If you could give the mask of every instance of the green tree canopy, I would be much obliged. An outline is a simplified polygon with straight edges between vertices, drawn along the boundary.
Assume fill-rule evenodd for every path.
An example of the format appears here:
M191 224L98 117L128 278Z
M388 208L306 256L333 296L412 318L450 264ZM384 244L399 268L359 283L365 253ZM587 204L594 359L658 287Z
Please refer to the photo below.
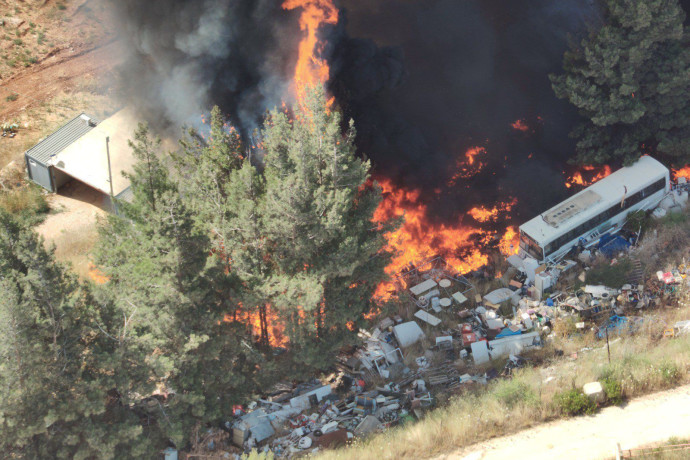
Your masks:
M45 249L41 240L34 232L20 224L6 212L0 210L0 348L0 450L5 458L101 458L105 459L145 457L153 454L155 446L146 439L138 417L121 402L112 378L117 368L111 360L100 360L112 352L111 344L98 330L99 317L88 289L78 283L75 275L54 260L53 252Z
M146 363L147 378L134 381L139 391L130 388L130 395L150 395L155 389L172 394L157 413L157 425L182 448L195 430L208 424L220 422L231 413L231 405L244 401L245 396L254 389L253 380L259 355L245 338L244 328L223 320L226 312L225 293L216 282L225 279L224 268L211 253L210 233L197 225L197 219L171 178L156 148L161 143L151 140L146 126L140 125L131 147L139 161L130 178L133 185L133 203L121 205L122 216L109 216L100 230L101 236L96 256L98 265L110 281L102 287L102 294L113 324L109 336L118 337L124 327L116 318L127 318L128 338L118 341L121 353L129 358L127 362ZM157 179L149 182L149 175Z
M285 321L295 362L317 369L323 369L330 365L337 350L356 339L356 327L362 324L363 315L371 309L371 297L378 283L385 278L384 269L390 259L383 249L386 244L382 234L389 229L372 224L373 215L381 199L381 189L369 178L370 162L356 156L354 141L356 133L352 121L343 136L340 112L329 108L324 89L320 86L310 90L304 103L297 106L293 116L274 110L266 121L263 134L265 153L266 203L262 221L270 243L274 273L265 288L267 296L280 312Z
M577 139L577 162L583 164L619 161L629 164L642 154L659 152L686 161L690 158L690 43L684 24L685 14L677 0L601 0L602 20L601 26L592 30L590 36L564 55L564 74L551 77L554 91L559 98L566 99L576 106L585 119L571 134Z

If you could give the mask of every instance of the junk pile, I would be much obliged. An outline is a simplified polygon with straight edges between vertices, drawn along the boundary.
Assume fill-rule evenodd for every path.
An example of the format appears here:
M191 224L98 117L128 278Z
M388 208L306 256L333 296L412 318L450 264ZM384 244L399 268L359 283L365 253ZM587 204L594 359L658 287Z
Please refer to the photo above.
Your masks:
M653 210L652 215L655 218L660 219L671 213L681 212L683 208L685 208L688 202L688 196L690 185L685 177L678 177L678 181L666 197L661 202L657 208Z
M482 298L468 280L450 272L442 259L436 258L417 266L410 266L402 274L400 294L404 294L406 312L381 319L371 330L359 330L360 346L339 356L336 364L337 372L324 382L316 381L296 386L281 384L262 399L235 410L233 419L226 422L223 427L230 435L228 441L243 452L255 449L273 452L276 457L285 458L346 444L357 438L421 418L426 410L434 405L439 394L485 384L500 375L498 371L482 365L501 356L509 361L502 375L510 375L511 370L524 365L525 361L519 355L529 349L541 346L541 331L548 330L551 312L546 303L521 304L522 299L510 289L491 292ZM511 321L498 312L501 306L513 303L517 306L516 315Z
M463 277L450 272L442 259L437 258L418 266L411 266L400 275L398 297L404 300L396 315L383 318L372 329L359 331L360 345L338 356L335 373L322 381L316 380L298 385L279 383L263 398L235 408L232 419L224 423L224 452L235 450L235 458L254 449L273 453L278 458L288 458L348 444L355 439L421 418L426 410L433 406L441 393L458 391L476 385L483 385L495 378L510 377L515 369L525 366L530 361L521 354L542 346L543 341L554 337L553 324L555 320L572 317L581 332L591 326L597 336L633 333L645 323L642 319L625 313L658 304L665 286L679 286L685 283L687 268L683 265L659 274L651 281L661 289L661 294L645 284L625 284L617 288L600 285L584 285L578 289L554 290L556 279L577 278L581 264L568 260L547 266L539 266L526 258L507 278L506 286L480 295L473 284ZM690 332L690 320L668 327L669 337ZM487 363L501 358L506 360L502 372ZM542 297L541 291L546 285L550 293Z
M2 137L7 137L14 138L16 135L19 128L19 124L15 123L3 123L1 129L2 127Z

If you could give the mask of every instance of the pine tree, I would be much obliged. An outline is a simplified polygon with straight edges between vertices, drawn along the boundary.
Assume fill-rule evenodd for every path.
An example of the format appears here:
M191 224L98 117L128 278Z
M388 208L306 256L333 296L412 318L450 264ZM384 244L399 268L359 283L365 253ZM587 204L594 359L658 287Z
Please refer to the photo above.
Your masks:
M263 224L271 245L271 259L275 266L275 272L266 288L266 293L285 320L294 362L315 369L324 369L331 364L334 354L343 346L353 341L364 314L371 309L371 297L378 283L385 278L384 270L390 256L382 250L385 244L383 233L391 229L373 225L372 217L381 199L380 190L369 178L370 163L357 157L354 144L355 130L352 121L344 136L341 130L341 113L329 108L323 88L318 87L309 91L307 98L297 109L292 120L284 113L273 111L267 121L264 129L266 193Z
M109 393L115 368L99 359L110 352L109 345L97 330L98 314L89 291L79 284L75 276L55 261L52 251L47 251L37 235L0 209L0 342L0 433L0 450L5 458L129 458L153 455L156 445L145 438L138 417Z
M224 268L212 254L209 234L197 225L197 216L190 210L155 149L160 143L152 141L145 126L140 126L132 146L140 161L132 174L133 202L122 206L122 217L110 216L102 228L96 262L110 281L104 286L102 296L113 325L108 334L116 338L124 326L116 318L129 318L130 337L125 342L121 351L124 356L144 356L150 376L139 383L141 395L151 394L154 385L172 394L156 413L156 424L180 446L186 445L195 430L210 423L219 423L231 413L231 405L240 402L254 388L253 380L259 355L246 341L242 329L223 320L226 309L223 290L215 281L224 279ZM150 173L157 179L152 182L147 178Z
M264 180L249 157L245 157L244 150L239 134L226 124L219 109L215 106L211 113L210 132L207 139L192 129L182 141L183 153L174 158L182 178L181 183L182 192L188 199L190 206L197 213L199 225L211 236L215 251L227 268L227 279L223 283L226 287L227 313L236 320L238 314L251 313L261 317L260 342L266 347L269 340L266 319L266 300L260 288L269 277L269 269L266 238L262 233L261 217L263 212Z
M564 75L551 76L554 91L559 98L566 99L576 106L585 119L572 133L577 140L577 163L632 162L644 153L663 153L684 162L690 158L690 80L690 41L683 25L685 15L677 0L604 0L602 4L603 24L564 56Z

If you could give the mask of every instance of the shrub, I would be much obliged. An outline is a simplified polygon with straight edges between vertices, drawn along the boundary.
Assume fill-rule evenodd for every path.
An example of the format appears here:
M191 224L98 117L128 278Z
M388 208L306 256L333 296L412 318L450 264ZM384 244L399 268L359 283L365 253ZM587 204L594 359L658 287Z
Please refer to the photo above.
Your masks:
M0 192L0 207L12 214L21 216L21 218L28 220L31 224L35 224L39 222L45 214L49 212L49 206L40 188L34 185L31 185L8 191Z
M680 379L682 375L680 370L678 366L674 363L670 362L663 362L659 365L657 370L661 378L663 383L668 386L671 386L677 383Z
M568 317L566 318L559 318L552 321L554 335L555 333L557 337L566 338L578 331L576 326L577 320L572 317Z
M12 93L14 94L9 95L6 97L6 101L11 102L15 101L17 100L19 95L16 93Z
M555 405L563 414L572 416L582 414L593 414L596 410L596 404L592 401L578 389L572 387L572 389L556 393L553 400Z
M586 281L588 284L603 285L615 288L618 288L628 282L629 274L632 268L632 266L629 260L619 260L618 264L612 265L608 263L603 263L589 270L586 275Z
M18 38L13 40L14 45L21 46L23 43L24 42L20 39Z
M509 380L502 380L496 383L493 392L497 400L504 404L509 408L512 408L521 403L530 406L536 406L539 402L539 397L531 387L517 377Z
M622 386L621 382L617 380L612 377L609 377L602 380L602 386L606 395L607 400L610 404L615 405L620 405L623 401L623 395Z
M641 210L629 213L627 217L627 221L624 227L634 232L641 230L644 234L650 228L653 223L651 216L647 211Z

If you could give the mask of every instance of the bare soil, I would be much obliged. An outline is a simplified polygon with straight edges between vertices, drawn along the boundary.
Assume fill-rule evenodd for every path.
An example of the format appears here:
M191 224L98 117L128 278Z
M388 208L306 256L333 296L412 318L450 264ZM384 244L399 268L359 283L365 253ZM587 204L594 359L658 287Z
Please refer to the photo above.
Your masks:
M97 231L96 224L98 219L106 216L109 209L109 203L107 197L98 191L76 180L73 180L60 189L60 193L48 195L48 202L53 212L35 229L45 239L45 243L49 247L54 245L56 250L55 255L58 260L70 263L77 274L84 279L94 277L90 257L90 253L97 239Z
M113 111L111 96L112 70L122 61L124 54L116 38L116 31L105 0L44 0L0 1L3 24L0 28L0 123L17 123L21 126L15 138L0 137L0 170L11 161L21 160L22 153L39 140L82 111L92 110L97 117Z

